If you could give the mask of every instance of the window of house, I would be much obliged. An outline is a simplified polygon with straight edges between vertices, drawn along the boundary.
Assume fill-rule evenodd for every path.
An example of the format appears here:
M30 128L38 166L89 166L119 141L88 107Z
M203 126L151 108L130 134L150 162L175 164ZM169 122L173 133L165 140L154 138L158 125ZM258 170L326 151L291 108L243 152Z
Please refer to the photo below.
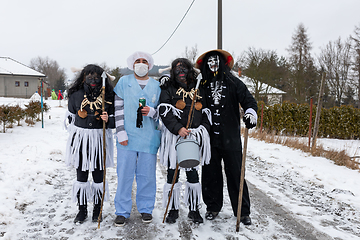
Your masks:
M15 87L20 87L20 82L19 81L15 81Z
M27 81L24 82L24 87L29 87L29 82Z

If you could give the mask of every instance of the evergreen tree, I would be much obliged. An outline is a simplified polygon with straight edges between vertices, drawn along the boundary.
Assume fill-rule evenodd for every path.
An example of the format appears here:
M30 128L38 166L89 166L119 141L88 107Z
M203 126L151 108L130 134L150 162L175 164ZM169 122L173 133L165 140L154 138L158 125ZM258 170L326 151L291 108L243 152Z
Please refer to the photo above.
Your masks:
M115 79L113 82L113 86L117 86L116 85L119 80L123 75L121 73L121 68L119 67L117 67L111 70L110 71L109 73L116 78Z
M312 47L310 42L304 25L300 23L292 37L292 42L290 46L287 50L289 53L289 57L290 71L291 73L287 88L288 93L294 102L299 103L303 103L308 101L311 96L318 88L318 74L314 65L314 63L310 53Z

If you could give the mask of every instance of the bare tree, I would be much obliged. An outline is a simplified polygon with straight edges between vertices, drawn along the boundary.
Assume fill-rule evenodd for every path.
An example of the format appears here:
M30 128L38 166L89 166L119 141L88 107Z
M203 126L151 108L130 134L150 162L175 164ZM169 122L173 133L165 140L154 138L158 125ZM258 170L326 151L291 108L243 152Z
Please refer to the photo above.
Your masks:
M335 101L336 105L339 106L343 103L346 91L348 91L348 87L350 84L350 76L351 56L350 52L351 48L351 43L350 38L342 42L340 36L337 41L331 42L331 41L322 49L320 54L318 58L320 65L327 73L327 84L331 93L331 94L335 96Z
M355 26L354 35L350 37L354 44L353 45L352 49L353 65L352 63L354 74L354 84L357 91L357 99L358 103L357 104L358 108L360 108L360 23L359 26Z
M233 69L234 71L238 71L240 68L241 70L245 69L247 58L247 53L248 52L244 51L242 52L241 52L239 56L235 57L233 54L235 60L235 58L236 58Z
M183 57L188 59L192 64L195 64L195 62L197 58L198 53L197 44L195 44L195 46L190 49L186 46L185 48L185 52L182 55Z
M279 83L286 77L286 69L284 69L281 61L284 59L279 59L275 51L250 48L245 53L245 55L241 55L237 62L238 65L242 67L243 74L252 80L254 88L254 97L258 100L260 100L260 93L265 95L269 93L270 88L281 84Z
M50 87L50 88L58 90L65 90L65 81L66 77L65 70L59 66L57 62L54 60L49 59L48 57L44 58L43 58L39 56L39 57L31 59L30 63L30 67L37 71L38 71L46 75L47 77L46 81L47 81Z

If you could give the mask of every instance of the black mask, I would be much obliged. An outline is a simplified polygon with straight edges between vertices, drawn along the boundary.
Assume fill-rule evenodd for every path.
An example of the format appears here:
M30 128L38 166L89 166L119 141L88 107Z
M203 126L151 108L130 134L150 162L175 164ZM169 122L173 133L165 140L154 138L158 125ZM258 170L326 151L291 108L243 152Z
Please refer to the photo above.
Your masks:
M180 82L185 83L187 82L187 77L189 70L190 69L188 69L182 64L178 65L177 65L174 71L176 79Z
M101 84L101 78L96 75L98 74L91 74L93 75L88 75L85 77L84 86L85 91L89 96L94 98L95 99L100 94Z

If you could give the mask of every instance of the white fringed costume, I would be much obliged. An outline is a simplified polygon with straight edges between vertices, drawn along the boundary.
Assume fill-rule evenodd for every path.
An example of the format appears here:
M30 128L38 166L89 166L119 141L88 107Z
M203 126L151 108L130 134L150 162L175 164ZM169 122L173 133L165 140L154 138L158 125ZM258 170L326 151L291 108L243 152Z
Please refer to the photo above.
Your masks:
M172 133L166 128L164 124L161 124L161 130L162 136L159 151L159 155L160 163L166 167L172 169L176 169L177 160L177 156L175 147L177 142L182 138ZM188 128L192 131L187 138L196 140L199 144L200 165L209 164L211 157L210 138L208 132L204 126L201 125L196 128ZM183 198L183 200L186 205L190 205L190 211L196 211L201 198L201 183L193 183L185 182L185 192ZM178 210L180 205L180 200L181 182L175 183L169 205L173 209ZM171 111L178 119L183 111L170 104L162 103L158 106L157 110L160 114L160 107L165 107L165 111L160 116L166 117L167 113ZM163 207L166 207L172 184L166 183L165 182L163 190ZM209 109L207 108L201 110L206 114L211 125L211 115ZM183 169L186 171L190 171L192 169ZM199 170L199 165L195 169Z
M103 129L93 129L81 128L74 125L75 115L67 111L65 119L68 119L68 116L71 116L71 121L68 126L65 123L65 127L68 131L69 135L66 147L66 158L65 162L67 166L72 166L78 169L79 165L80 147L82 154L82 159L86 159L88 161L83 161L81 168L83 171L87 170L94 171L96 164L97 159L101 159L100 170L103 170L103 161L102 163L103 155ZM106 167L113 167L114 165L113 158L114 154L113 135L112 129L105 129L106 151ZM89 151L90 152L86 151L88 146Z
M76 168L81 168L82 171L93 171L98 164L101 170L103 170L103 129L90 129L78 127L74 125L76 115L68 111L65 116L64 127L68 131L69 135L66 147L66 155L65 162L67 166L72 166ZM79 201L79 205L84 205L88 202L94 202L94 204L100 203L103 190L103 183L95 183L74 181L72 192L72 200L75 202ZM112 129L105 129L106 147L106 167L114 167L113 157L114 151ZM108 185L106 181L104 201L109 199ZM82 154L82 165L79 167L80 158L80 154ZM79 199L77 199L77 194L79 194ZM72 121L67 122L70 118ZM98 162L100 158L100 164Z
M94 204L100 204L101 202L101 197L103 193L103 183L98 183L92 182L90 185L90 182L83 182L75 181L73 185L72 192L72 201L75 202L79 201L80 206L81 205L85 205L87 202L91 202L94 198ZM108 185L108 181L105 184L105 192L104 201L108 201L110 197ZM77 199L77 195L79 192L79 199Z
M173 134L162 124L161 127L161 141L159 151L159 156L161 164L172 169L176 168L177 159L175 146L178 141L180 137ZM192 133L188 136L190 139L194 139L199 143L200 165L209 164L211 156L210 142L210 138L208 132L204 126L200 125L197 129L190 128L191 132ZM167 109L160 115L165 116L170 110L176 117L180 118L180 114L182 111L169 104L162 103L158 106L157 110L159 113L159 108L162 106ZM209 115L210 111L208 108L201 110L206 113L211 124L211 115ZM170 166L168 166L168 161L170 161Z

